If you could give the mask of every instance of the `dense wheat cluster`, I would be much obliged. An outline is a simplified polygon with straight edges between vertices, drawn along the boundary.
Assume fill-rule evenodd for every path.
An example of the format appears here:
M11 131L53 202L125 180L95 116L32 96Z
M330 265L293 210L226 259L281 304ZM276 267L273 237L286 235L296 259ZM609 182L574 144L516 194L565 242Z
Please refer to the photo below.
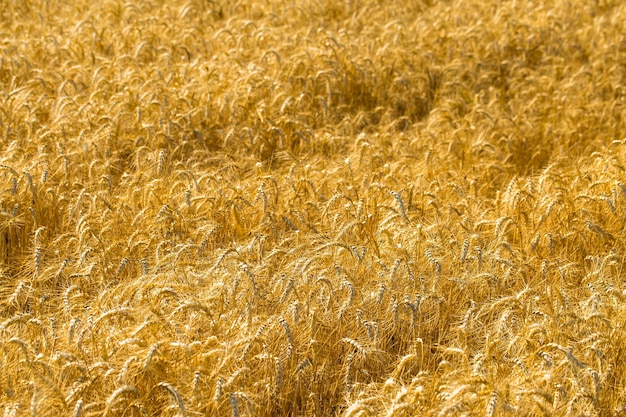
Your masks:
M497 1L255 0L229 1L1 0L0 9L0 402L4 416L462 416L591 416L626 415L626 288L622 273L626 252L626 4L616 0Z

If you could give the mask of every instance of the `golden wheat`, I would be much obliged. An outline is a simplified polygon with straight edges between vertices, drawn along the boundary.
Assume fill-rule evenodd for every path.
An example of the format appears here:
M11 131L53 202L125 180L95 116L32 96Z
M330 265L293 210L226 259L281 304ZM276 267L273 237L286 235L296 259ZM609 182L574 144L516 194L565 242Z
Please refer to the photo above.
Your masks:
M0 0L0 401L5 415L243 415L623 415L625 288L623 281L626 181L625 6L619 1L387 1L203 1L199 0L70 2Z

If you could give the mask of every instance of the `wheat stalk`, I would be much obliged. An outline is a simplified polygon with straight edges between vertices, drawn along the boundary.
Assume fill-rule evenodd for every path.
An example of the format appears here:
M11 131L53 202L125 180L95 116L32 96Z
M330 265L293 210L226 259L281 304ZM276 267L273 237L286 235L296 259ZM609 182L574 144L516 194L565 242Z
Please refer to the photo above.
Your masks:
M103 414L103 416L108 416L117 401L119 397L126 396L133 396L138 397L139 393L136 387L126 385L128 386L123 386L117 389L108 397Z

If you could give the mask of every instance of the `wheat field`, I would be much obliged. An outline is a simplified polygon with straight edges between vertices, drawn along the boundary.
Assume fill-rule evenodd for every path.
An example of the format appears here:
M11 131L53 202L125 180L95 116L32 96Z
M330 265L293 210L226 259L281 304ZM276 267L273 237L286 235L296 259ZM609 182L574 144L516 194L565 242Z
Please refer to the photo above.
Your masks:
M308 0L130 0L0 0L0 412L6 416L626 416L626 287L622 276L626 252L626 3L615 0L450 0L446 1Z

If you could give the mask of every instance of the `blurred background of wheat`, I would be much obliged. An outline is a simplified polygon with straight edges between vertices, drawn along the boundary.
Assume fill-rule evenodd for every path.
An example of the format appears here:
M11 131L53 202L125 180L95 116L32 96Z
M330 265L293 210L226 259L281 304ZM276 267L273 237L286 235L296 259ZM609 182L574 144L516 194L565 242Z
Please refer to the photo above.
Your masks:
M0 5L0 400L3 416L406 415L625 415L626 287L622 279L626 207L626 5L620 1L331 1L21 1L1 0Z

